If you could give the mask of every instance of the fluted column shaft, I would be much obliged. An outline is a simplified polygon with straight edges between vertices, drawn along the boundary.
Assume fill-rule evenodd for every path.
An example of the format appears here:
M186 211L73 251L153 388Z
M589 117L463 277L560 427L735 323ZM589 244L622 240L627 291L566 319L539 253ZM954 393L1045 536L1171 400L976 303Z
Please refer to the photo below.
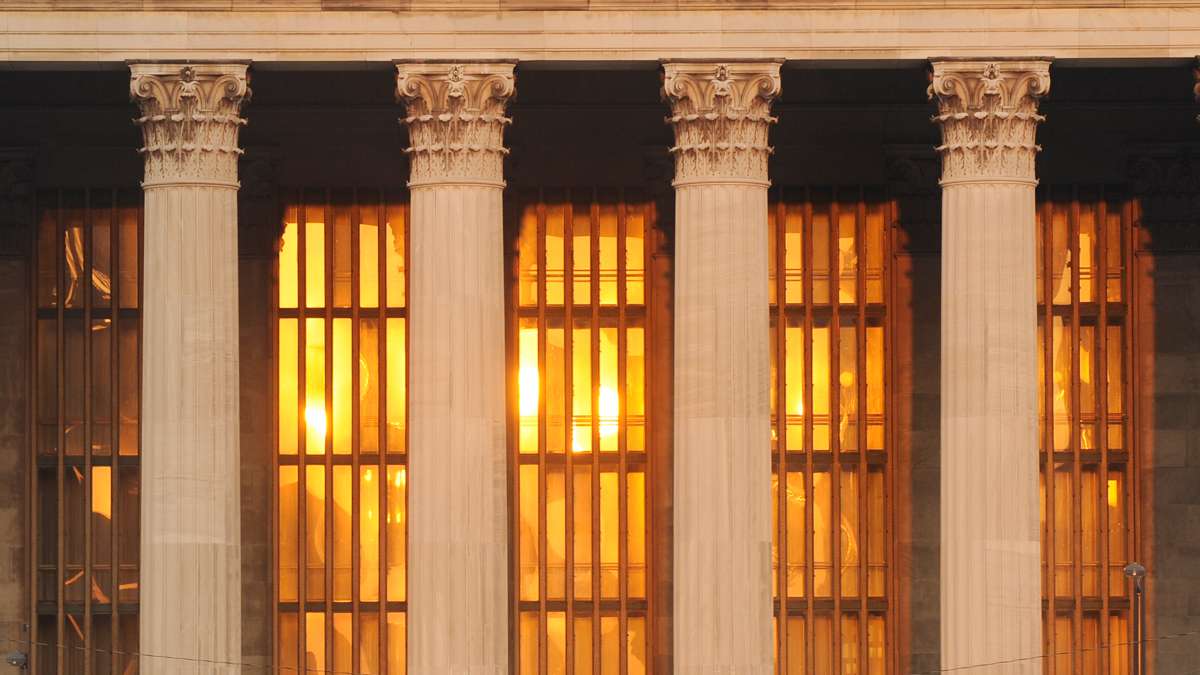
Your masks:
M408 672L414 675L482 675L508 672L507 484L502 177L504 106L513 92L513 64L398 64L397 96L406 104L411 170L409 373L409 495Z
M672 150L676 160L675 348L674 637L675 670L681 675L765 675L773 671L771 569L769 345L767 166L770 104L780 91L779 62L726 63L666 62L663 92L671 107L676 143Z
M237 175L239 108L249 94L245 64L155 64L131 64L131 96L140 105L145 157L144 197L141 536L139 612L141 672L149 674L237 673L241 655L237 211Z
M941 665L948 670L972 667L980 673L1035 675L1043 669L1038 456L1035 175L1037 102L1049 89L1048 61L946 61L934 61L930 95L938 100L942 158L943 214L941 344Z

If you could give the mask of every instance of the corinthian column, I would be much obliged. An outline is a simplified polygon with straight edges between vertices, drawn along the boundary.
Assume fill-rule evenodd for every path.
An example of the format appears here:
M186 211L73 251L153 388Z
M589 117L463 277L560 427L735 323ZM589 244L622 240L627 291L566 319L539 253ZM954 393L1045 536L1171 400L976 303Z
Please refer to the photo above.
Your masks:
M943 209L941 345L941 647L943 668L956 669L991 663L981 673L1034 675L1042 672L1042 632L1038 461L1035 173L1037 110L1038 100L1049 91L1049 60L934 61L929 95L938 101L939 114L932 119L941 127Z
M674 133L676 209L675 339L674 648L676 672L682 675L719 673L766 674L773 672L771 568L768 246L767 206L770 106L780 92L779 62L666 62L662 93L671 106Z
M505 673L508 663L505 337L502 204L505 106L514 91L513 63L421 63L398 64L397 97L406 104L411 174L409 363L410 367L409 596L408 651L409 672L418 675Z
M238 111L249 95L246 63L207 64L133 63L130 94L142 111L137 121L144 136L144 221L140 630L141 672L149 674L200 674L240 672L230 664L241 660L237 199L238 130L245 123Z

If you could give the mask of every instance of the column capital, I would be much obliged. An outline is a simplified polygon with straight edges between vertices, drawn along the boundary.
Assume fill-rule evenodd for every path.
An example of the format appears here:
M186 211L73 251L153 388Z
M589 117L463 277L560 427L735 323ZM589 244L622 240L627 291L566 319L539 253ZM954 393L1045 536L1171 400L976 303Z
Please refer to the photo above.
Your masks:
M404 151L410 158L410 187L434 184L461 183L503 186L503 158L508 152L503 143L503 128L512 122L505 114L505 107L515 91L514 62L470 62L397 62L396 98L406 105L407 116L400 121L408 127L410 144Z
M671 116L665 120L674 127L675 144L670 150L675 158L675 185L708 182L743 182L768 184L767 161L772 149L768 142L769 126L778 120L770 115L770 107L781 91L780 60L719 62L698 61L667 61L663 63L662 96L671 106Z
M130 87L131 100L138 104L142 115L133 121L142 128L144 144L138 151L145 157L144 188L188 184L237 187L237 160L242 151L238 146L239 129L247 123L239 114L242 103L250 98L248 62L208 63L133 62L129 64L131 72Z
M962 182L1004 182L1035 183L1035 157L1041 148L1035 142L1037 124L1046 119L1036 111L1039 101L1050 89L1049 59L1036 58L1025 60L973 60L933 59L928 96L937 101L939 113L931 119L941 127L942 144L936 148L942 156L942 184Z

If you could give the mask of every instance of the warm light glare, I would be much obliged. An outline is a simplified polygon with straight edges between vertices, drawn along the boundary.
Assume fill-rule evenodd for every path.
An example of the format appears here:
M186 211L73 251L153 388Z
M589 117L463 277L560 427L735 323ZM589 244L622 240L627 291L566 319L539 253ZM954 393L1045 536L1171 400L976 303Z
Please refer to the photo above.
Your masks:
M1109 479L1107 482L1107 493L1108 503L1110 507L1115 508L1119 506L1119 492L1118 481L1114 479Z
M522 366L519 372L519 405L520 415L525 417L537 415L539 399L539 375L536 367Z
M305 414L305 420L308 431L310 435L314 435L322 439L326 436L327 424L325 410L322 405L314 404L310 404L306 407Z

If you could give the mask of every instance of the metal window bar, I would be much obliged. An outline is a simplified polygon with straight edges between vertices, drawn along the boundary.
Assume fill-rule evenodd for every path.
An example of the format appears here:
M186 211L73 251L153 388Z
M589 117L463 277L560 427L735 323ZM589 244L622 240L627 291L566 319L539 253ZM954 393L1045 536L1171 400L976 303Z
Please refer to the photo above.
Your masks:
M140 396L141 193L134 190L86 188L73 190L44 190L37 193L33 212L37 224L29 259L31 420L29 530L30 552L30 643L47 645L30 649L30 670L34 673L121 673L137 667L123 652L137 651L137 487L139 466L136 434L122 433L128 424L136 429ZM135 543L127 562L122 555L122 537ZM68 446L68 435L79 438L77 451ZM131 341L122 334L122 326L133 326ZM135 286L135 300L124 286L126 280ZM75 401L75 413L68 416L67 401ZM68 482L74 481L73 498L68 500ZM67 343L67 331L74 332L73 346ZM76 551L68 562L68 549Z
M277 346L275 390L277 448L274 474L275 574L274 632L280 669L297 668L308 672L403 673L407 602L405 545L388 542L392 524L406 538L407 488L407 398L403 390L407 372L407 310L408 208L405 200L384 190L356 188L347 190L309 189L288 191L284 212L284 245L278 263L278 285L273 310ZM320 336L321 395L315 407L310 399L310 320ZM372 548L376 567L367 574L362 551ZM295 476L294 494L288 495L282 477L285 471ZM321 245L319 266L309 266L311 245ZM294 558L287 555L282 546L288 537L294 538ZM388 397L402 397L405 410L393 410ZM309 544L317 544L316 559L309 561ZM391 504L393 487L405 501ZM284 333L295 355L284 354ZM285 448L284 435L295 439L295 448ZM366 334L375 341L369 350L362 347ZM372 589L365 588L364 575L375 580ZM389 350L403 362L389 364ZM294 418L294 431L280 426ZM374 392L370 401L362 402L369 387ZM310 440L321 445L315 453L308 446ZM371 434L371 407L377 421ZM309 297L309 283L320 297ZM284 579L287 570L294 570L294 579ZM320 510L310 512L310 498Z
M865 188L822 189L781 187L773 191L769 219L771 247L773 426L776 652L777 673L823 672L852 674L886 672L895 657L889 603L890 573L887 561L891 551L890 498L892 475L889 447L890 355L887 302L890 292L888 227L893 207L875 191ZM872 413L869 385L878 373L876 398L883 414ZM789 559L797 536L803 543L799 562Z

